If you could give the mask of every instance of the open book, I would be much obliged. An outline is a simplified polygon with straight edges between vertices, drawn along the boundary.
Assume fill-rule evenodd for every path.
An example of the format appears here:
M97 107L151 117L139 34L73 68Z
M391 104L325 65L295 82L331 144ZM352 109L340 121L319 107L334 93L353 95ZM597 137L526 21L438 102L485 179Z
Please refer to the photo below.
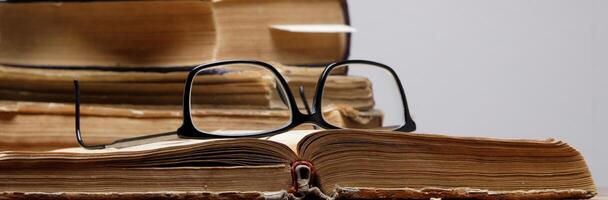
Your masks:
M507 140L391 132L373 132L353 130L328 130L324 131L293 131L267 138L251 138L208 140L188 140L167 138L151 143L117 149L85 150L80 148L66 149L48 152L0 152L0 192L5 197L34 198L98 198L131 197L137 198L204 197L215 199L268 198L283 198L292 195L317 195L323 198L358 199L398 198L405 199L456 198L489 199L570 199L591 198L597 193L587 166L581 154L564 142L552 139L540 141L526 140Z

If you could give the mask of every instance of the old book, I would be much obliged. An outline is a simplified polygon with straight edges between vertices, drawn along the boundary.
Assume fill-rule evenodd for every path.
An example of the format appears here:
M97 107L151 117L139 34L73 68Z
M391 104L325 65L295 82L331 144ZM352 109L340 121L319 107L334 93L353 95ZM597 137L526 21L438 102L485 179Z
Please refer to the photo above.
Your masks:
M214 2L214 16L217 24L216 28L218 35L218 49L216 53L216 59L236 59L245 57L274 61L284 64L297 65L312 65L327 64L347 58L350 46L349 35L350 30L337 29L325 30L319 30L312 27L303 26L300 30L290 30L278 28L275 25L348 25L349 23L346 1L342 0L263 0L259 1L239 0L223 0Z
M331 32L309 28L305 31L288 31L272 28L276 24L314 25L348 25L348 17L345 2L341 0L266 0L262 1L230 0L215 1L207 0L184 0L166 1L162 0L76 1L55 2L51 1L29 2L31 1L9 0L8 2L0 2L0 64L55 67L84 67L101 68L136 67L191 66L214 60L235 58L239 59L246 58L275 61L287 64L308 65L332 62L345 59L348 53L349 43L348 31L337 29Z
M90 70L70 70L30 68L0 65L0 99L51 102L73 102L73 80L77 79L82 82L81 86L82 102L87 103L169 105L181 105L183 93L183 87L187 72L172 72L164 73L135 71L125 72ZM196 81L197 86L193 88L193 103L211 105L246 105L250 107L265 108L274 108L281 107L280 98L277 93L275 79L264 73L258 73L252 72L224 75L208 75ZM366 78L351 76L332 76L324 89L332 92L327 93L324 99L334 104L346 104L361 110L370 110L374 105L371 82ZM298 86L304 86L307 99L311 102L314 96L317 82L323 68L306 68L280 65L274 64L285 77L290 86L291 92L299 97ZM298 103L303 109L303 105L298 97Z
M67 103L56 103L13 101L0 101L0 151L13 150L39 151L78 146L75 136L74 121L74 105ZM90 104L81 106L81 124L84 138L88 144L107 144L120 139L174 131L182 124L181 106L163 106ZM228 127L235 130L268 130L284 126L291 118L287 110L228 108L220 108L196 107L192 112L194 122L203 130L215 130ZM375 110L361 111L343 106L326 108L324 114L327 120L338 126L356 128L370 128L382 126L383 113ZM312 129L312 126L301 126L300 129Z
M424 199L435 198L458 199L584 199L594 197L596 190L587 166L581 154L564 142L553 139L538 141L458 137L428 134L347 130L330 130L326 131L293 131L267 138L252 138L209 140L188 140L169 138L147 144L115 149L89 150L78 148L44 152L3 152L0 156L0 189L2 197L19 198L69 199L156 198L187 197L191 198L230 199L252 198L281 199L290 195L307 197L316 195L326 199Z

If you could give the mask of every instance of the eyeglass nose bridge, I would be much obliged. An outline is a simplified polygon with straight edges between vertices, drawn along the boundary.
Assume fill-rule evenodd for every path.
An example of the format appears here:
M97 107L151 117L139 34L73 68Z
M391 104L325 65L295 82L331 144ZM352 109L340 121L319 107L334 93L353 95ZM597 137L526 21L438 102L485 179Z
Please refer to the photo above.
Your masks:
M320 116L321 115L315 113L318 113L316 111L313 115L313 111L311 109L304 91L304 87L303 86L299 86L299 91L300 97L305 109L306 113L307 114L303 114L304 116L304 121L301 123L310 123L312 124L314 129L317 130L319 129L319 126L323 126L319 123L321 121Z
M329 123L323 118L323 114L321 111L317 110L312 110L311 114L299 112L296 112L292 119L292 123L293 127L305 124L309 124L312 125L314 130L325 129L336 129L340 128Z
M318 130L319 128L330 129L336 128L329 125L323 121L321 112L314 112L314 110L312 114L311 114L299 112L296 112L297 114L293 116L293 120L292 124L296 125L307 124L311 124L315 130Z

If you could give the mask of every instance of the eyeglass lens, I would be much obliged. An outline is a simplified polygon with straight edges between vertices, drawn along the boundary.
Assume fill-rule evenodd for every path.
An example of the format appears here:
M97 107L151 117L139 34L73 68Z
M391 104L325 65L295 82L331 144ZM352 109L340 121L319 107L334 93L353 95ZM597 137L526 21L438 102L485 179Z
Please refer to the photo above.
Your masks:
M228 136L241 136L254 135L276 130L288 125L291 121L291 115L285 91L272 71L259 65L238 63L239 64L227 64L203 69L197 73L193 81L191 96L191 115L194 126L200 131L208 134Z
M405 123L403 102L401 96L401 92L398 86L397 81L389 71L381 67L369 64L357 63L351 63L351 64L336 66L327 78L322 93L322 104L323 118L332 125L343 128L376 129L383 129L392 130L400 127Z

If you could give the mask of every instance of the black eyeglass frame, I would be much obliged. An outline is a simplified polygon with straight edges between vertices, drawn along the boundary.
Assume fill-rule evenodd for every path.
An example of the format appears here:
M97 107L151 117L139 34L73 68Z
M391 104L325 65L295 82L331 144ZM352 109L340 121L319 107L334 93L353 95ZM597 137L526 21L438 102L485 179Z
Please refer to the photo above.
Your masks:
M269 64L261 61L251 60L226 60L207 64L199 65L191 69L186 80L185 84L183 100L183 121L181 126L174 132L158 134L159 135L177 134L180 138L199 139L233 138L242 137L269 137L289 130L304 123L311 123L326 129L342 129L329 123L323 117L322 106L323 88L325 87L326 81L335 67L353 64L364 64L379 67L389 72L393 77L398 87L403 105L404 124L392 131L410 132L416 130L416 124L411 117L402 83L394 70L388 66L377 62L365 60L347 60L330 64L324 70L319 78L313 100L311 114L303 114L297 106L294 96L288 88L288 84L284 77L280 74L276 68ZM290 122L284 126L280 128L257 134L247 135L219 135L207 133L197 129L193 122L191 112L191 93L194 80L200 71L214 67L226 65L234 65L237 64L247 64L261 67L271 72L277 80L277 87L285 88L284 91L291 114ZM89 149L103 149L107 145L86 145L82 138L80 129L79 110L79 101L78 82L75 80L76 126L76 136L77 140L82 147ZM154 136L143 136L118 140L113 143L148 138Z

